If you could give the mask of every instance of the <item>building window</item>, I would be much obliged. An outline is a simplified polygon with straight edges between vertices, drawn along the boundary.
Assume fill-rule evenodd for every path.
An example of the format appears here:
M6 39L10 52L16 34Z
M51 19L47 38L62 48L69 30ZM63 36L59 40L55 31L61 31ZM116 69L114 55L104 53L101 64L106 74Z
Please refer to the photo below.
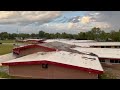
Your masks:
M110 63L114 63L114 60L110 60Z
M119 48L119 46L116 47Z
M115 60L115 63L119 63L119 61L117 60Z
M116 48L117 48L117 46L113 46Z
M101 46L101 48L104 48L104 46Z
M105 60L100 60L100 62L105 62Z
M110 63L120 63L120 60L110 60Z
M106 46L106 48L111 48L111 46Z
M46 68L48 68L48 64L42 64L42 68L48 69Z

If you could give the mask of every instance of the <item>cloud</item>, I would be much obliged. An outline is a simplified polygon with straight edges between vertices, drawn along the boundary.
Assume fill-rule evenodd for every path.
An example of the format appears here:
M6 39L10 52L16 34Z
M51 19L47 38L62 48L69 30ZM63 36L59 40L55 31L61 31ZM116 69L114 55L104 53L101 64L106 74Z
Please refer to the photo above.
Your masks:
M82 17L78 16L74 16L76 17L69 18L68 22L75 23L76 23L80 22L80 18Z
M99 20L100 21L104 21L104 20L110 24L111 24L113 28L118 29L120 29L120 23L119 25L120 21L120 11L110 11L112 12L108 11L106 12L101 12L101 16ZM112 28L111 27L111 29L112 29Z
M13 33L17 33L17 30L21 27L19 26L13 25L9 24L11 25L0 25L0 32L6 32Z
M64 17L60 19L57 20L61 22L55 22L51 24L50 22L47 26L48 27L44 27L44 29L50 29L59 30L57 31L61 30L70 31L68 30L73 30L74 33L75 29L77 31L84 31L82 32L87 31L92 29L90 28L97 27L98 27L102 29L106 29L105 30L112 27L113 26L109 23L105 21L99 21L99 20L101 17L101 13L99 12L94 12L96 11L92 12L86 12L86 14L82 16L75 16L71 17L67 18L69 17Z
M85 16L81 18L81 23L85 24L90 22L91 17L87 16Z
M12 11L11 12L5 11L0 11L0 19L6 19L16 16L17 13Z
M120 28L120 24L119 26L120 20L120 12L118 11L85 11L84 14L80 14L82 13L77 11L77 13L76 15L74 10L74 13L75 14L71 14L73 11L69 12L71 11L8 11L0 11L0 25L3 25L1 29L0 30L5 30L4 27L5 25L5 27L7 31L11 31L13 26L14 28L15 26L14 30L17 30L17 26L21 25L20 26L22 27L18 27L20 32L31 33L36 33L40 30L43 30L49 32L69 32L67 33L82 32L87 31L94 27L99 27L103 30L109 30L109 31L113 29L113 28L117 30ZM11 30L7 30L10 27ZM65 15L64 14L64 13L69 13ZM12 27L9 26L10 24ZM19 25L16 25L17 24Z
M0 24L20 24L24 25L33 23L38 22L40 24L47 23L51 21L56 18L57 18L61 16L61 12L59 11L0 11Z
M108 25L110 27L108 28L110 32L112 29L116 30L120 29L120 24L119 26L120 20L120 11L96 11L90 12L89 10L88 15L94 17L96 20L96 22L101 22L102 23L103 22L108 24L107 26L106 24L106 29ZM105 26L105 25L104 24L104 26Z
M112 26L106 22L97 22L93 23L94 28L95 27L98 27L103 29L110 28Z
M68 23L68 29L72 29L70 28L74 27L74 23Z
M91 30L91 28L96 27L98 27L102 29L110 28L111 26L106 22L100 22L92 21L92 23L90 19L88 24L88 21L87 21L84 23L80 22L74 23L70 22L62 23L51 23L42 25L38 28L42 28L44 30L50 30L48 31L53 30L55 31L53 32L57 32L58 30L58 32L62 31L67 32L71 31L74 32L83 32Z

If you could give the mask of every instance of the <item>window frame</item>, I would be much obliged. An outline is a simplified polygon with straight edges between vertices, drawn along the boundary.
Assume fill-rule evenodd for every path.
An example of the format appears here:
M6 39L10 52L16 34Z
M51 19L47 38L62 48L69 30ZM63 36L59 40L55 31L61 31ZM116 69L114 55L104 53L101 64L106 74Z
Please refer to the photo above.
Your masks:
M105 63L105 60L103 59L100 60L101 63Z
M48 64L42 64L42 68L45 69L49 68L48 67Z
M111 61L110 59L110 63L115 64L120 64L120 60L116 60L112 59ZM111 62L112 61L114 62Z

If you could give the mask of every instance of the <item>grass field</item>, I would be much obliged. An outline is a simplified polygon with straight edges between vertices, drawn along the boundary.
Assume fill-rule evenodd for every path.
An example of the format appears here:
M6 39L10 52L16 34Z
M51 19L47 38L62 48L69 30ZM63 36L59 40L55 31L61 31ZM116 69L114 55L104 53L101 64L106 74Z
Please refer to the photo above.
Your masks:
M1 43L15 43L15 40L0 40Z
M3 72L0 72L0 78L10 78L12 77L7 74L8 73Z
M6 54L12 52L13 46L12 44L0 44L0 55Z
M5 72L0 72L0 78L7 79L32 79L30 78L25 78L21 77L11 76Z

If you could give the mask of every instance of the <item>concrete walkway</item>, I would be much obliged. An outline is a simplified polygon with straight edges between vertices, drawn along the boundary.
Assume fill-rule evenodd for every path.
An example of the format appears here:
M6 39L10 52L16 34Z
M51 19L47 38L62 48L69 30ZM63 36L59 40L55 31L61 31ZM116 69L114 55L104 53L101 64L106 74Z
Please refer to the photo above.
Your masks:
M1 79L8 79L6 78L0 78Z

